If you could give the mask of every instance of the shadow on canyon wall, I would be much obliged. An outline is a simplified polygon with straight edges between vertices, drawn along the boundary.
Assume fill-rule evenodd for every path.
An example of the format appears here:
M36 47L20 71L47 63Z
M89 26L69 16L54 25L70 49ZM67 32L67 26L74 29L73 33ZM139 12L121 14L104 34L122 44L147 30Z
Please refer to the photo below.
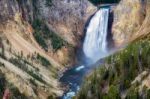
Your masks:
M108 25L108 30L107 39L108 45L108 49L110 49L114 47L114 44L112 32L112 28L114 20L114 14L112 10L109 14Z

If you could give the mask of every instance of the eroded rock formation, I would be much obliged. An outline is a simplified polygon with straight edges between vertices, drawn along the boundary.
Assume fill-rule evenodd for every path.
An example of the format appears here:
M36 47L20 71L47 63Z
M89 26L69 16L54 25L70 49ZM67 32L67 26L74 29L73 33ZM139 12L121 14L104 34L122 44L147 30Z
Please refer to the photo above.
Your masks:
M1 57L0 62L2 66L0 69L5 76L8 81L18 88L20 92L24 94L28 97L38 99L45 99L49 96L52 97L61 96L63 92L62 88L60 88L60 84L58 81L58 72L65 70L65 66L71 66L67 64L75 62L75 49L80 43L80 39L83 34L84 25L89 17L96 11L96 7L95 7L86 0L51 0L35 0L0 0L0 41L1 48L0 53ZM55 33L61 38L69 44L62 47L56 51L51 47L51 43L47 43L48 47L47 51L38 44L33 35L36 30L32 26L33 22L38 19L44 23L40 26L42 27L46 25L49 29ZM23 86L20 84L24 84Z
M114 21L112 29L113 39L115 43L116 46L120 46L124 44L126 44L134 40L142 35L147 35L147 31L148 32L150 31L146 28L150 27L149 23L148 23L150 19L149 18L149 14L150 16L149 10L150 6L149 5L149 1L147 0L122 0L116 8L115 7L114 14Z

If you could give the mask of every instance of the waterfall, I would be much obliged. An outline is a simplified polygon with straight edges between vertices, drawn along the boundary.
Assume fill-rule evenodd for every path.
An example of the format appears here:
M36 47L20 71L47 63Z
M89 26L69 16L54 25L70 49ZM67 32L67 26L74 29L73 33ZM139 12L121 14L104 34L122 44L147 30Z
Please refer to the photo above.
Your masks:
M108 52L107 45L108 47L107 40L108 21L109 13L109 8L101 8L100 10L96 12L96 14L92 17L88 26L87 29L85 37L83 44L83 50L84 54L88 59L83 58L86 60L91 64L82 64L79 66L73 68L67 71L61 79L63 82L65 79L65 83L66 81L70 88L70 89L63 97L63 99L72 99L72 97L76 95L76 94L80 88L80 83L81 85L82 80L87 73L91 70L93 66L91 66L92 64L96 62L101 58L105 56L111 52L109 50ZM91 61L87 60L90 59Z
M87 28L86 34L83 45L83 51L86 57L92 61L93 63L97 61L101 58L105 56L106 56L107 52L107 36L108 24L109 12L109 8L102 8L98 11L97 11L95 15L94 15L90 21L90 22Z

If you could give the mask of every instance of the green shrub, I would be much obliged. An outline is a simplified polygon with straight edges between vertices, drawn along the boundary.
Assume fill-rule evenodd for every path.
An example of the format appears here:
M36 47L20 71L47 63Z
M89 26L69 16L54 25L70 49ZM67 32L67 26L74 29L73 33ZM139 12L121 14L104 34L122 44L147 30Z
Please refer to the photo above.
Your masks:
M4 93L6 84L6 80L3 74L1 72L0 75L0 99L2 99L2 97Z
M27 96L23 95L25 94L20 93L20 92L17 87L16 87L12 84L11 84L5 79L5 75L0 72L0 99L2 99L5 91L7 89L9 89L11 94L10 99L28 99Z
M111 99L113 96L113 99L121 99L120 95L119 94L119 90L117 86L112 85L112 87L111 85L108 93L108 95L109 99Z
M47 99L56 99L53 95L50 95L50 97L49 95Z
M18 88L11 84L11 86L9 86L10 91L11 89L12 94L10 99L28 99L27 96L23 95L25 94L20 93L20 90L19 92Z
M139 99L139 95L138 91L134 89L130 89L128 93L127 94L126 99Z
M34 79L29 79L29 80L34 86L38 86L37 85Z
M28 72L32 77L41 82L45 84L47 83L41 78L43 77L41 77L35 73L31 70L28 71Z
M14 58L10 58L9 61L10 62L21 69L25 71L28 71L28 68L25 63L24 63L19 59Z
M150 89L148 91L147 89L147 94L146 97L147 95L147 99L150 99Z
M51 65L49 61L50 60L48 60L44 57L38 54L37 55L37 59L40 60L40 61L42 65L47 67Z
M46 43L48 40L52 40L51 41L52 46L55 51L61 48L61 47L66 45L67 43L55 33L54 32L49 30L49 29L46 25L45 23L38 19L35 19L32 25L35 30L34 34L33 34L36 40L39 44L40 45L47 51L48 50L48 46L50 46Z
M41 76L35 73L31 70L30 70L26 64L24 63L23 62L21 59L12 58L8 60L10 61L10 62L19 68L26 72L34 78L39 81L45 84L46 83L42 78Z
M52 0L46 0L46 4L45 5L49 7L52 6Z
M48 47L44 39L39 32L37 32L33 34L36 40L39 44L40 45L46 50Z

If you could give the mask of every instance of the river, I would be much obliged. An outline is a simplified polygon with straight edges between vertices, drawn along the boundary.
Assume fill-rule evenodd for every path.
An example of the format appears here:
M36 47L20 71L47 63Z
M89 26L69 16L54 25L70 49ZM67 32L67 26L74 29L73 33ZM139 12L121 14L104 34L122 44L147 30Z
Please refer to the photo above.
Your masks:
M109 7L102 7L94 14L90 20L88 25L86 28L85 37L83 42L83 46L79 53L76 54L78 54L78 58L80 62L77 66L72 66L74 67L70 69L65 72L64 73L62 77L60 79L60 83L61 81L64 85L69 86L69 90L63 95L62 99L70 99L74 96L75 96L78 91L79 90L82 83L82 81L86 75L88 75L91 71L102 63L102 61L101 59L107 56L110 52L108 48L108 44L107 40L108 34L108 26L109 14L110 12Z

